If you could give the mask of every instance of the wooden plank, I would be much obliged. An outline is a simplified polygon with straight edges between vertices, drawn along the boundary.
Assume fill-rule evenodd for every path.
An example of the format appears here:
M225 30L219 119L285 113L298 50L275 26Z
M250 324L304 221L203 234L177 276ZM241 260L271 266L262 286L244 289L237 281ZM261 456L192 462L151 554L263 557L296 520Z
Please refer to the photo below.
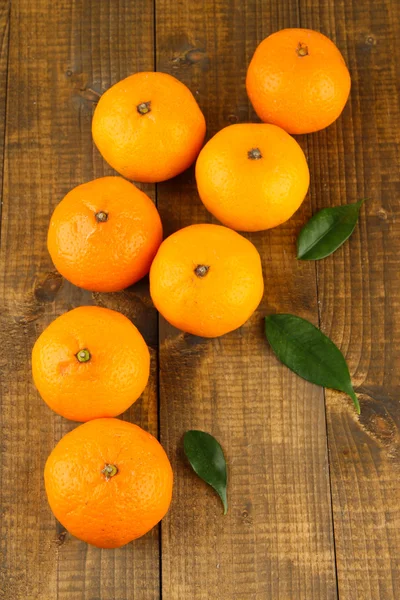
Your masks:
M317 264L322 328L343 350L349 362L352 376L360 394L362 414L358 419L349 401L341 394L327 391L327 412L339 594L344 600L394 600L399 597L400 583L400 513L399 448L400 407L398 401L400 389L399 318L400 279L398 269L400 242L399 170L400 166L400 117L397 88L400 59L398 40L400 32L400 4L389 1L361 3L353 0L338 0L321 3L316 0L301 0L301 23L321 31L335 40L347 59L352 77L351 99L341 119L327 130L309 137L309 156L312 178L311 194L314 209L351 202L363 197L368 198L362 213L359 226L349 242L331 257Z
M5 129L6 107L7 85L8 54L9 48L9 34L10 0L0 0L0 88L1 92L0 99L0 189L2 189L4 150L4 137ZM1 213L1 204L0 206L0 215Z
M75 185L111 172L94 148L91 137L91 117L98 94L118 80L137 70L153 70L153 5L146 1L82 0L78 1L14 0L12 4L7 132L6 137L0 297L1 311L1 376L2 394L1 417L2 442L1 529L1 596L11 600L124 600L135 597L152 600L159 597L159 545L157 529L137 542L115 551L100 551L64 534L52 516L45 497L42 474L45 460L59 438L76 425L53 414L40 399L31 382L30 354L35 338L59 314L80 304L96 303L120 310L133 319L152 346L153 360L152 380L143 398L125 416L157 434L157 367L156 362L157 318L147 299L146 285L142 283L132 290L117 294L92 296L61 280L55 273L46 249L46 233L51 212L58 201Z
M315 265L295 261L295 239L300 227L311 214L311 205L308 199L294 218L275 230L248 236L260 250L265 271L266 291L262 306L248 324L238 331L216 340L204 340L180 333L160 320L160 417L161 439L171 458L176 476L173 507L162 527L162 587L164 596L170 600L217 598L221 600L333 599L337 598L328 470L324 404L322 391L295 376L274 358L263 336L262 316L277 311L293 312L317 322ZM256 118L249 107L244 85L246 69L257 43L274 30L298 24L296 1L268 3L254 0L227 3L221 0L199 2L195 7L183 0L156 0L156 31L157 69L171 73L188 85L195 95L206 117L209 137L223 126ZM220 440L227 455L229 467L229 515L223 518L220 503L211 489L201 483L185 463L182 450L182 436L190 427L209 431ZM175 180L157 186L158 205L168 234L194 222L208 222L210 218L198 199L192 168Z

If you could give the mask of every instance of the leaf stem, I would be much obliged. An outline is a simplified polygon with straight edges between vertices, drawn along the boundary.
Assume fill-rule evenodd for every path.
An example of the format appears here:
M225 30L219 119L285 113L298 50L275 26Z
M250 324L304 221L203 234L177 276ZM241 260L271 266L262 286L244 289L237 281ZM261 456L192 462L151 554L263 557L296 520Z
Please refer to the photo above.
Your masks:
M219 493L221 499L223 504L224 510L223 514L226 515L228 511L227 493L226 488L221 492L223 493Z
M357 396L353 390L350 394L349 392L349 394L352 399L356 409L358 415L362 414L361 413L361 411L359 401Z

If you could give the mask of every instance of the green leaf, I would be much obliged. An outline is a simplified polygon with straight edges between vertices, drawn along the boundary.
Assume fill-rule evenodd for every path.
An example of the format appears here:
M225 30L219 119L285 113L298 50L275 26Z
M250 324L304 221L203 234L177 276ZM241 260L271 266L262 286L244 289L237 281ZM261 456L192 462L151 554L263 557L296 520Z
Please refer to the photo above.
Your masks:
M300 231L297 242L297 258L303 260L316 260L324 258L330 255L348 239L354 230L358 219L360 209L364 200L360 200L359 202L352 204L322 209L312 217Z
M200 478L213 487L220 497L224 507L224 515L227 514L228 507L227 500L227 471L225 458L221 446L213 436L205 432L197 430L189 430L184 437L184 451L193 469Z
M315 384L345 392L352 398L358 414L361 414L358 399L353 389L347 364L341 352L333 342L311 323L297 316L289 314L278 314L265 317L265 330L266 336L274 352L280 361L301 377Z

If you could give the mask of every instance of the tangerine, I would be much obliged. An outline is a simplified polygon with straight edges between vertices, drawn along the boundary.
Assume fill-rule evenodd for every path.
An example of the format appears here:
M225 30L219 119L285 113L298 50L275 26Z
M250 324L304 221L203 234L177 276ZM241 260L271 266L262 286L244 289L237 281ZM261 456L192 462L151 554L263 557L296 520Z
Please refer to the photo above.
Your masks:
M117 171L128 179L144 182L160 182L173 177L185 170L193 163L203 143L206 129L204 116L190 90L182 83L170 75L160 72L141 72L130 76L114 85L101 96L94 113L92 125L92 131L94 142L105 160Z
M261 261L258 251L250 241L228 228L211 224L199 224L186 227L173 234L162 243L150 269L150 293L156 307L166 320L179 329L192 334L205 337L217 337L236 329L247 321L260 303L264 288Z
M97 419L81 425L63 437L54 448L46 462L44 474L46 492L49 504L55 516L71 534L88 543L101 548L116 548L142 536L155 526L167 513L172 496L173 475L170 463L164 449L154 437L136 425L116 419Z
M196 163L196 180L200 197L207 209L220 221L225 225L239 231L257 231L275 227L290 218L303 201L309 187L309 171L303 151L294 138L277 126L265 124L235 124L227 127L218 132L203 148Z
M162 240L162 224L156 207L148 196L131 183L120 177L103 177L78 186L71 190L54 210L50 223L47 242L49 252L55 266L64 277L77 286L93 291L108 292L121 290L133 284L148 273L153 259Z
M108 309L95 306L82 306L65 313L52 322L41 334L34 345L32 353L32 370L34 382L43 400L57 413L71 420L84 421L101 417L113 417L122 413L140 397L148 382L150 369L150 356L146 343L137 328L121 313Z
M266 38L259 44L249 65L246 80L247 92L255 110L262 121L280 126L288 132L294 134L311 133L327 127L339 117L348 99L351 85L350 75L342 55L334 43L323 34L309 29L289 28L274 33Z

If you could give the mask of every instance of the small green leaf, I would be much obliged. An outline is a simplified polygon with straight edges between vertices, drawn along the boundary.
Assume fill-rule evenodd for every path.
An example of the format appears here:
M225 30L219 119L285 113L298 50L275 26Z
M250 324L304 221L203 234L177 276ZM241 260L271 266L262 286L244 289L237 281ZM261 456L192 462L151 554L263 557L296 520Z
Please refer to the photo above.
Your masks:
M358 399L353 389L347 364L341 352L333 342L311 323L297 316L289 314L278 314L265 317L265 330L266 336L274 352L280 361L301 377L315 384L345 392L352 398L358 414L361 414Z
M200 478L213 487L220 497L224 507L224 515L227 514L228 507L227 500L227 474L226 463L222 448L215 438L209 434L205 432L197 430L189 430L184 437L184 451L193 469Z
M300 231L297 242L297 258L303 260L316 260L324 258L330 255L348 239L354 230L358 219L360 209L364 200L360 200L359 202L352 204L322 209L312 217Z

